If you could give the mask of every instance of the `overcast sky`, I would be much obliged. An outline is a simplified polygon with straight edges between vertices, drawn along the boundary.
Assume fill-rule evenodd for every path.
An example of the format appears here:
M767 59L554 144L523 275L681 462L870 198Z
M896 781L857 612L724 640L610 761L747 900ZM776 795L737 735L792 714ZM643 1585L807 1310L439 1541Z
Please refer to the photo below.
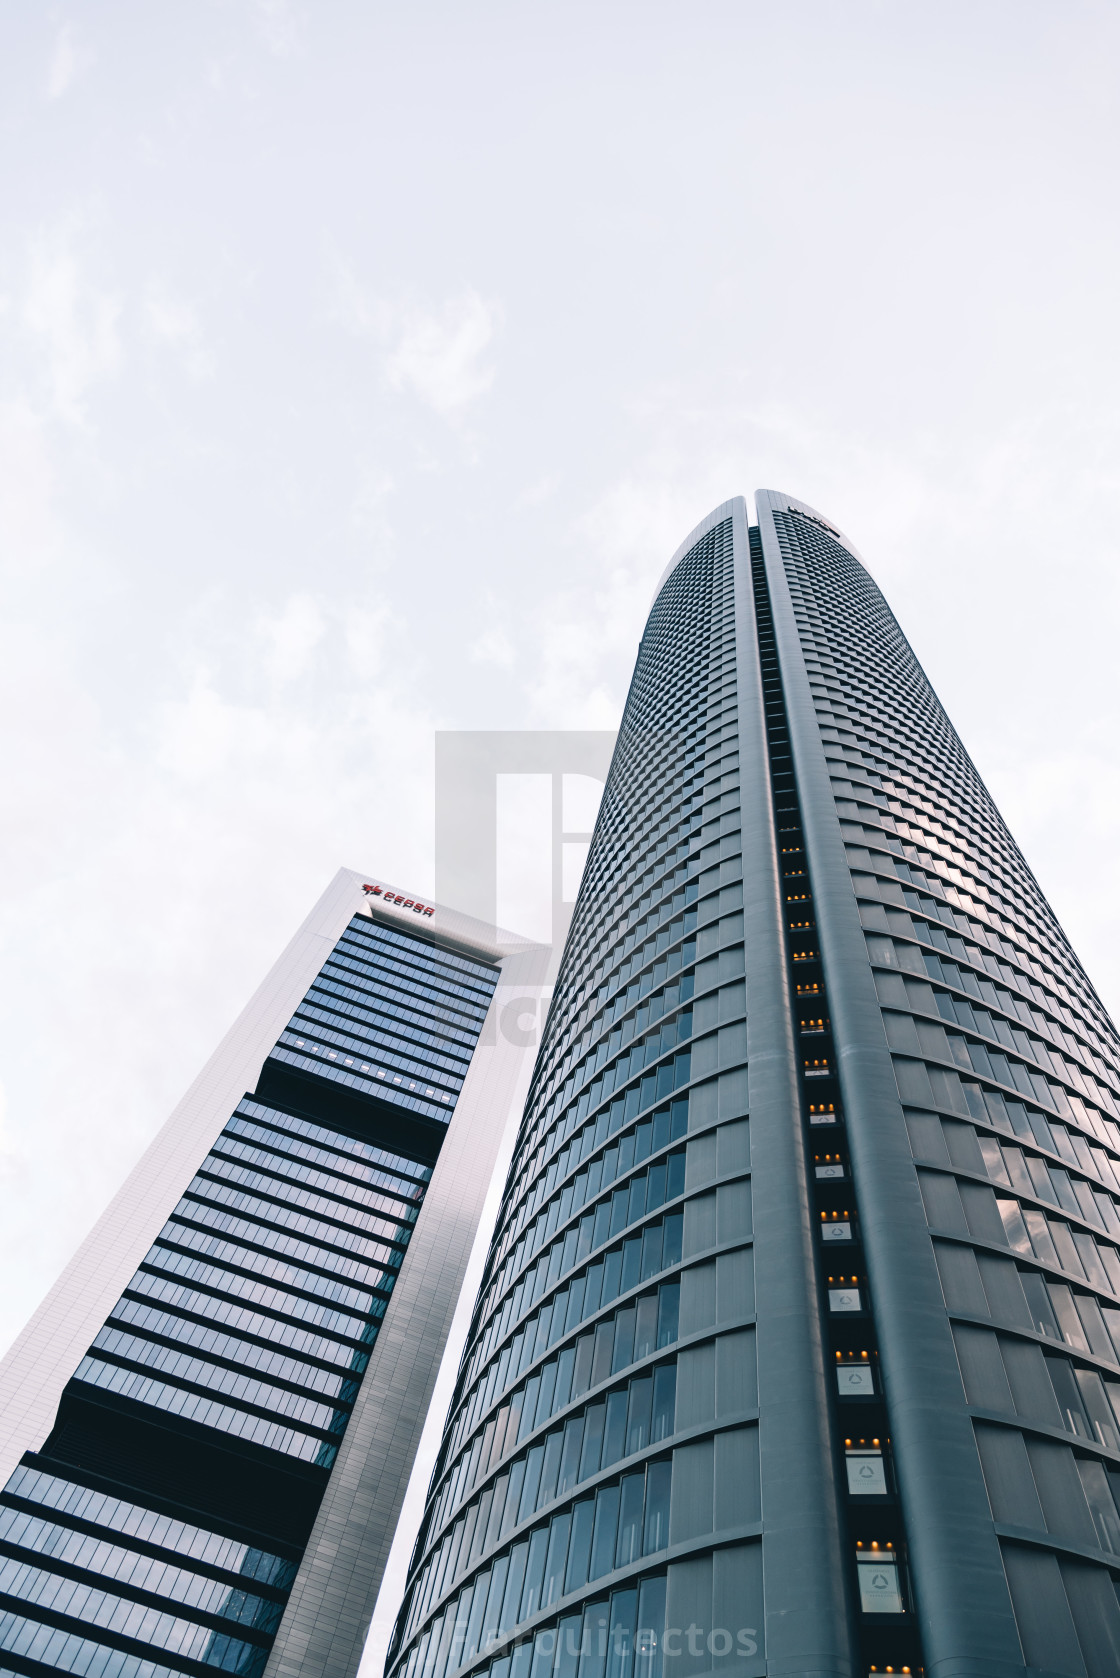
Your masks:
M653 584L679 540L716 502L765 484L812 502L855 541L898 615L1107 1004L1120 1006L1117 621L1120 8L1071 0L925 5L857 0L566 0L561 4L90 0L80 6L21 0L0 18L0 502L3 866L0 877L2 1134L0 1343L14 1333L338 864L431 890L432 732L437 728L615 727Z

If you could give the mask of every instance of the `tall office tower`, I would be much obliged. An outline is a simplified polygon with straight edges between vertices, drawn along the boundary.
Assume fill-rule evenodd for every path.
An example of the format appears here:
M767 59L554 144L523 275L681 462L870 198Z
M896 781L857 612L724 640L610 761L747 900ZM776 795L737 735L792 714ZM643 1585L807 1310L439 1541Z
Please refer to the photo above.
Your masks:
M522 1033L499 1030L502 1009L522 1010L548 951L342 870L0 1367L0 1672L127 1678L306 1672L349 1678L355 1670L501 1137L529 1078Z
M1114 1677L1120 1670L1120 1119L1117 1035L884 600L846 539L824 518L786 496L761 491L753 527L741 498L718 508L680 547L649 617L391 1650L390 1678L697 1678L701 1674L843 1675L924 1670L941 1678Z

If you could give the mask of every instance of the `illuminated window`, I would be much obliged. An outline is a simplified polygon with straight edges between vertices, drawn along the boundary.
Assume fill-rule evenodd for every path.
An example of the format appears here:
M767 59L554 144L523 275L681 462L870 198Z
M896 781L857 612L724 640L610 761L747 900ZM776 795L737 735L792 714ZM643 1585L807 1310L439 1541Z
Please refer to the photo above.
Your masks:
M888 1488L884 1456L879 1441L847 1440L845 1444L845 1458L849 1493L857 1496L886 1495Z
M861 1609L865 1612L898 1614L904 1612L897 1555L889 1544L884 1546L873 1543L857 1547L856 1557Z

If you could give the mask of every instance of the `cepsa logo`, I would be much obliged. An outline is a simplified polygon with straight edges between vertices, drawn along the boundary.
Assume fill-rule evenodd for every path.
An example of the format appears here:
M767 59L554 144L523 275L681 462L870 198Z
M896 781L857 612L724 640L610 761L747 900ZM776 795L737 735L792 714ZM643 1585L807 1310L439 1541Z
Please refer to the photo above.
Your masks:
M410 909L415 913L426 916L434 916L435 911L433 907L427 906L417 900L410 899L399 895L394 895L391 890L366 883L362 888L364 893L369 897L380 897L385 903L400 906L405 909Z

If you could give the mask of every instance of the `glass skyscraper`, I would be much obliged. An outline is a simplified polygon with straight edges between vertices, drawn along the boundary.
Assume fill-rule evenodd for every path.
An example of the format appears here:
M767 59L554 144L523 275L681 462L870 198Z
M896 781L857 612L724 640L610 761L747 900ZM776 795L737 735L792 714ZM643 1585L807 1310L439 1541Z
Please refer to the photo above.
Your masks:
M525 942L343 871L0 1369L8 1466L0 1495L0 1671L140 1678L219 1671L257 1678L272 1657L273 1671L354 1670L524 1053L496 1028L502 997L532 981L533 953Z
M681 544L650 613L390 1653L389 1678L656 1678L926 1671L942 1678L1117 1678L1120 1648L1120 1040L875 583L829 520L784 494L723 504Z

